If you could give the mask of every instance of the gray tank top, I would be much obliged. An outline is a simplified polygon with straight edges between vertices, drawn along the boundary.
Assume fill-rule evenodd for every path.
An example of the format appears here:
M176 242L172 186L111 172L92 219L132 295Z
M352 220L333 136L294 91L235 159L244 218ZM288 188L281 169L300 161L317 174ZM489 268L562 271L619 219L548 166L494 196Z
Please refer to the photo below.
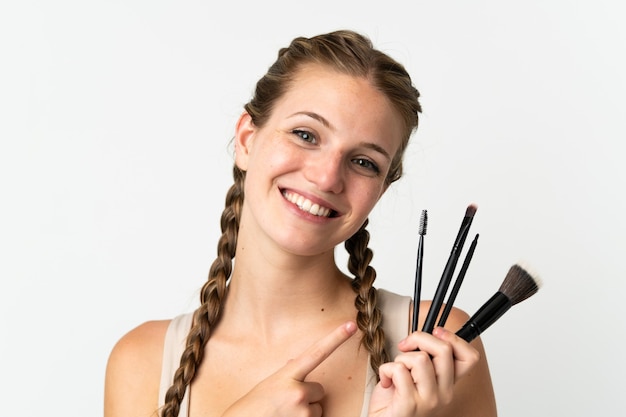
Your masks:
M379 288L378 293L378 302L383 316L382 325L386 338L386 348L392 359L399 353L396 346L399 341L408 335L410 327L410 308L411 298L393 293ZM172 383L174 374L178 368L185 345L186 339L193 320L193 313L188 313L175 317L170 323L165 337L159 396L159 407L163 407L165 395ZM368 365L361 417L367 417L368 407L371 394L376 384L376 376L372 368ZM189 388L188 386L180 407L179 417L189 417Z

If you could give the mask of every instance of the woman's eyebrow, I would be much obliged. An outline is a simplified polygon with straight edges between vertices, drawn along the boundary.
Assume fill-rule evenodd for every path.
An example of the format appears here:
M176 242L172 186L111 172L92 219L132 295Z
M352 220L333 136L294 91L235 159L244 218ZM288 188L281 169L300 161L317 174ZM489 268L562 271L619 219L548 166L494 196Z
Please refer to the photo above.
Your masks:
M374 143L368 142L362 142L361 141L360 146L371 149L383 155L387 160L391 160L391 156L389 154L385 149L378 145Z
M315 112L301 111L302 112L297 112L291 115L290 117L296 116L299 115L304 115L312 118L318 121L324 125L325 127L333 129L329 121L322 116Z

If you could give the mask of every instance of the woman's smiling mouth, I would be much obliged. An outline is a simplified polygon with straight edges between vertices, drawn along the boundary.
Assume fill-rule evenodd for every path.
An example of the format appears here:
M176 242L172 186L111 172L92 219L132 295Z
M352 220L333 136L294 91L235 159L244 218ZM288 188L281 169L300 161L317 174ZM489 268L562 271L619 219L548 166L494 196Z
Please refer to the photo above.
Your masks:
M281 190L282 194L285 198L287 200L297 206L301 210L312 215L322 217L333 217L337 214L335 211L329 208L318 205L320 204L315 203L301 195L287 190Z

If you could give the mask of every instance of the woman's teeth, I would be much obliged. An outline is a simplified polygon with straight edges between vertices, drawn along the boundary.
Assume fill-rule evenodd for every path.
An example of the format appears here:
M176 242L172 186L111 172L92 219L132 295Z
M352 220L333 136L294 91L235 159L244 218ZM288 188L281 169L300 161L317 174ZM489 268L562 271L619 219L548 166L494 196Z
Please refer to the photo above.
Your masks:
M296 205L303 211L307 212L313 215L323 217L329 217L332 211L331 209L323 207L318 204L311 201L300 195L287 191L283 191L283 195L287 200Z

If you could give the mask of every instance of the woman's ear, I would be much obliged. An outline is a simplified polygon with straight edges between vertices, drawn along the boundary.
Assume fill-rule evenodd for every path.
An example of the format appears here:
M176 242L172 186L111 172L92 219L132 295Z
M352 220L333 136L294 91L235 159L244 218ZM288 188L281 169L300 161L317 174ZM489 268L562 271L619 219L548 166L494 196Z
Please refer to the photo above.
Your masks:
M240 116L236 125L235 134L235 162L238 168L247 172L250 150L256 130L251 117L246 111Z

